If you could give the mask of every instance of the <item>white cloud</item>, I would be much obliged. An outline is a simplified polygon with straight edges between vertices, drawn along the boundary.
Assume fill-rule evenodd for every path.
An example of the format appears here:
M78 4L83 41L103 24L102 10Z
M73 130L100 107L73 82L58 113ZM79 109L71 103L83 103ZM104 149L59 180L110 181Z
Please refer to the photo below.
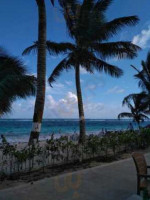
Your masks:
M80 73L84 75L89 73L82 67L80 67Z
M45 106L44 113L44 118L78 118L78 114L77 97L73 92L69 92L68 91L64 97L59 99L55 99L53 96L49 95L46 96ZM102 102L91 102L93 101L87 102L85 99L84 104L85 118L101 118L105 119L116 118L120 112L128 111L128 109L123 107L122 107L121 103L119 104L109 103L111 104L106 104ZM20 101L16 101L13 105L13 112L8 116L6 117L17 118L32 118L33 115L35 98L31 98L33 99L29 99Z
M65 97L60 99L57 101L50 95L49 94L46 98L45 107L45 111L44 116L47 118L66 118L77 116L76 114L77 112L77 97L74 93L70 92L69 91Z
M141 31L141 33L135 36L134 37L132 41L134 45L135 44L143 48L145 48L150 47L150 26L148 26L148 29L145 29Z
M47 97L46 100L44 117L47 118L78 118L77 95L71 92L68 92L64 98L60 99L57 101L51 96ZM113 118L117 118L117 117L120 112L127 111L127 109L122 107L122 105L114 105L113 103L108 105L105 104L101 102L84 102L84 106L85 116L87 118L106 118L108 119Z
M65 82L66 83L65 85L60 83L54 83L54 88L52 88L47 84L47 85L44 114L44 118L78 118L78 112L77 97L75 93L70 90L69 89L70 86ZM84 99L84 103L85 117L88 118L112 118L117 117L118 113L123 111L121 105L122 104L116 106L112 104L106 105L105 103L101 102L93 102L92 98L90 101L86 98L82 98ZM32 97L25 100L19 100L15 102L14 101L12 113L8 116L6 117L17 118L32 118L34 110L35 98L36 97ZM92 83L92 79L86 83L86 86L91 92L95 90L99 85L98 78L96 82ZM124 89L122 89L117 86L114 86L116 87L110 89L107 93L113 93L115 94L124 92ZM70 81L68 84L71 84Z
M102 111L104 109L105 105L102 103L94 103L93 102L85 104L84 108L86 112L87 117L88 116L92 114L96 115L95 114L97 115L97 113Z
M89 86L88 84L87 89L92 90L96 89L97 85L93 84L90 85Z
M77 113L77 95L71 92L67 92L67 93L64 97L57 100L52 97L51 95L47 95L45 101L44 118L73 118L78 116ZM13 103L13 106L12 113L9 114L10 117L17 118L32 118L34 109L35 99L36 98L32 98L28 99L19 101L21 100L19 100Z
M106 94L117 94L124 93L125 90L117 86L116 86L112 88L107 91Z
M91 113L91 118L97 118L102 119L100 118L105 119L112 119L117 118L119 113L124 112L128 112L128 108L124 107L123 108L120 102L120 104L116 104L112 103L113 104L106 104L108 105L104 104L103 107L103 109L99 110L94 117L94 114Z
M32 118L34 109L35 102L35 98L31 97L33 98L22 100L18 100L13 103L12 107L12 111L11 113L6 115L7 117L9 116L13 118Z
M69 86L71 86L73 84L72 81L65 81L65 83Z
M64 88L64 85L60 83L55 83L54 82L53 87L60 88Z
M103 87L104 83L103 85L103 82L99 81L101 83L95 83L97 82L95 81L92 82L96 82L92 84L93 83L87 82L86 85L86 89L90 90L90 92L93 92L93 90L97 90L95 89Z

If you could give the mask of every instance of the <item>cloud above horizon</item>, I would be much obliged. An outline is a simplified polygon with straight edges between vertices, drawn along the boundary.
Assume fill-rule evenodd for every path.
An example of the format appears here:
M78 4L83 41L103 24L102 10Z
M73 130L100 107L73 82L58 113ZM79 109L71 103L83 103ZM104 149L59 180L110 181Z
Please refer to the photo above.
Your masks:
M77 100L76 91L75 87L71 87L75 84L69 80L65 80L61 82L57 82L53 84L53 88L46 84L46 96L45 101L44 118L78 118L78 105ZM125 111L122 107L120 101L120 104L116 104L112 103L108 104L105 102L101 101L97 98L99 89L102 89L105 83L103 76L96 76L96 74L93 76L86 75L89 77L82 82L83 94L84 105L85 117L88 118L101 118L105 119L116 118L119 113ZM35 97L28 97L30 98L14 101L13 106L12 113L9 114L3 117L5 118L23 118L27 119L32 118L34 110ZM105 94L122 94L125 90L118 86L114 86L108 90Z
M44 118L78 118L78 117L77 95L70 91L65 94L63 98L57 99L52 96L53 95L47 95L46 98L45 103ZM89 102L85 100L84 104L85 116L87 118L94 118L92 119L99 118L108 119L113 118L117 118L117 117L120 112L127 111L127 108L123 108L121 104L115 104L113 103L107 104L103 102L93 102L91 101ZM35 98L24 100L14 102L13 107L12 113L4 117L7 118L13 116L13 118L23 118L27 119L28 118L32 118L33 115Z
M134 45L135 44L141 47L142 48L146 48L150 47L150 24L147 29L142 30L141 33L135 36L134 37L132 41Z
M124 89L119 87L120 86L116 86L114 87L109 89L106 93L107 94L120 94L125 92L125 90Z

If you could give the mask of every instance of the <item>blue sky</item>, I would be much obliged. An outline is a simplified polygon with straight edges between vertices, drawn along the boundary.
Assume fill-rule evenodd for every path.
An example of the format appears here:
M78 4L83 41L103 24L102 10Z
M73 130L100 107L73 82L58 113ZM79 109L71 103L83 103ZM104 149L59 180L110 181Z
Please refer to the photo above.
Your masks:
M110 20L119 17L134 15L138 15L140 21L137 26L122 29L111 41L117 41L121 40L132 41L142 47L143 49L134 60L122 60L110 59L109 62L118 66L124 70L124 74L121 78L117 79L109 77L108 75L95 73L94 75L87 74L84 70L81 70L81 79L85 109L85 114L86 118L116 118L119 112L127 110L127 108L122 108L121 103L124 97L131 93L140 91L137 86L137 82L133 77L135 71L129 66L132 64L136 66L140 69L140 61L145 59L150 46L150 23L149 0L114 0L107 12L107 19ZM12 0L14 1L6 0L1 0L0 13L0 46L4 47L12 54L22 58L27 66L29 73L36 74L36 56L34 55L24 57L20 56L23 50L37 40L37 9L35 0ZM77 103L74 75L74 71L72 70L69 72L63 72L61 77L57 81L51 89L47 83L46 101L44 118L78 118ZM59 10L57 2L54 8L50 5L49 0L46 0L47 8L47 35L48 39L58 42L65 41L70 41L63 18ZM17 100L13 105L12 113L6 116L8 118L32 118L35 98L31 97L25 100ZM54 68L62 58L61 56L47 56L47 78Z

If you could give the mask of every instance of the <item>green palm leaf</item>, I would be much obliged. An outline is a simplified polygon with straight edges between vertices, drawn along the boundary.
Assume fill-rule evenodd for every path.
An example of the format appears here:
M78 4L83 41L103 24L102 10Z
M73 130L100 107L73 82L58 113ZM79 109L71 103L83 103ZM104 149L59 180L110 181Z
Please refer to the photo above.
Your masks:
M74 50L75 49L75 45L71 43L67 42L58 43L50 41L47 41L46 44L47 51L48 51L50 55L56 55L62 53L66 53ZM36 53L37 55L38 46L38 42L33 42L35 43L31 46L27 48L23 51L22 55L28 55L32 53Z
M96 52L97 53L104 58L115 57L117 57L119 59L127 58L132 59L137 55L137 51L141 49L139 47L135 45L130 42L124 42L120 41L122 42L116 42L100 43L95 43L97 44L93 43L92 46L92 47Z
M125 104L129 108L131 112L129 113L120 113L118 116L119 119L122 118L126 117L134 119L132 120L136 122L137 122L140 128L140 122L142 122L146 119L148 119L147 113L148 114L150 114L150 112L148 106L146 102L146 94L147 93L143 92L139 94L131 94L124 98L123 103L123 107Z
M33 45L28 47L24 50L22 54L23 56L28 55L32 53L33 53L37 54L38 48L38 42L34 42L34 44Z
M118 119L125 118L133 118L133 117L132 113L124 112L122 114L121 112L118 116Z
M2 115L6 113L11 111L11 107L13 102L18 98L25 98L31 95L35 95L36 89L36 79L34 76L26 75L27 71L22 61L17 58L13 57L9 55L1 49L0 50L0 115Z
M118 18L106 23L100 27L99 26L99 30L96 35L98 36L95 39L102 41L103 40L107 40L111 37L117 34L117 32L121 30L121 28L125 27L126 26L133 26L137 24L139 20L137 16L128 16L130 17L126 17Z
M139 81L139 87L141 87L145 92L150 93L150 51L147 56L147 57L146 61L142 61L141 63L142 69L141 71L136 68L135 66L131 65L131 67L135 69L137 72L137 73L138 74L134 75L136 79L137 78Z
M108 8L112 2L112 0L98 0L95 4L94 9L95 9L99 12L100 12L104 13Z
M71 62L71 59L67 57L68 58L64 58L55 68L49 78L48 81L51 87L52 87L52 83L56 81L56 78L60 76L61 72L64 70L68 70L73 66Z
M104 73L108 74L113 77L117 77L117 78L123 75L123 71L119 68L118 67L107 63L102 60L101 60L97 58L93 59L93 62L92 62L95 69L96 70L99 72L106 72Z
M65 19L69 35L72 37L74 37L75 27L76 27L76 23L78 16L79 11L80 9L80 5L81 5L78 0L59 0L60 6L61 4L62 12L63 14Z
M54 6L54 0L50 0L53 6Z

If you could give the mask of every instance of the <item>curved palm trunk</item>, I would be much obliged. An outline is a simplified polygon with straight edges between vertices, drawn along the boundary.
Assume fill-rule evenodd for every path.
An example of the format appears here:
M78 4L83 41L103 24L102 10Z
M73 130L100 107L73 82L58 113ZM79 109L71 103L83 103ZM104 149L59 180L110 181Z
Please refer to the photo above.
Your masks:
M76 83L77 97L78 101L79 117L80 129L79 142L82 143L84 142L85 138L85 123L84 112L83 105L82 94L80 82L80 67L78 63L75 69L75 75Z
M137 122L139 130L141 129L140 122L139 121Z
M41 129L41 126L44 108L45 98L45 91L46 73L46 15L45 0L36 0L36 1L38 8L39 17L38 34L38 47L37 66L37 92L35 105L34 112L33 121L32 130L30 135L29 144L32 144L34 139L38 140Z

